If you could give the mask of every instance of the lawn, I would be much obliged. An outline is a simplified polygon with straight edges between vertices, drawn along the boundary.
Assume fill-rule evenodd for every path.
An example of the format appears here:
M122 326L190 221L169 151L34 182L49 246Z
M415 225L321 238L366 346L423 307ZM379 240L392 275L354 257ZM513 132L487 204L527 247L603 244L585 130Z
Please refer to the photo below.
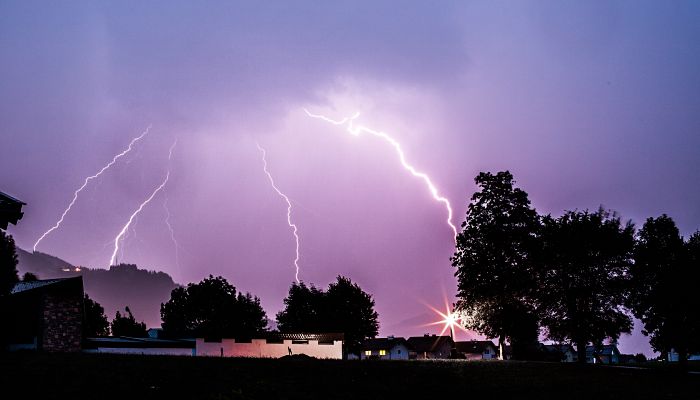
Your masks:
M409 398L426 399L450 397L456 398L571 399L700 399L700 376L663 368L645 370L546 363L439 361L378 361L370 362L304 359L244 359L138 356L83 354L17 354L2 355L0 359L0 383L6 395L11 387L24 391L33 398L52 399L160 399L356 399Z

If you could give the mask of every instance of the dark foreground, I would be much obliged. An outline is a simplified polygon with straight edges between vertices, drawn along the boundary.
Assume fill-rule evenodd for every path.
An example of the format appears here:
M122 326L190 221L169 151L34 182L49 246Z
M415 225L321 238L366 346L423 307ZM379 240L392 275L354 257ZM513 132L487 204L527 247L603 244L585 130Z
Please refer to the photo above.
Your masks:
M160 399L379 399L385 398L428 399L445 397L477 399L509 398L529 399L700 399L700 376L659 367L647 370L540 363L440 361L430 362L371 362L298 359L279 360L100 355L36 354L0 355L0 386L5 396L16 392L22 398L63 399Z

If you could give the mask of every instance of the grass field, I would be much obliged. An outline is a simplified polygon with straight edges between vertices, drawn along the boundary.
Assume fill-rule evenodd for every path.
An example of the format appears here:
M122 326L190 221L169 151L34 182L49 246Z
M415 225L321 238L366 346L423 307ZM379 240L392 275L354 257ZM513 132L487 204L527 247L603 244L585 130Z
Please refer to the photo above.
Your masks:
M441 361L372 362L301 359L278 360L104 355L90 354L16 354L3 355L0 359L0 383L3 390L2 398L83 399L160 399L377 399L390 398L421 399L445 398L476 399L510 398L518 399L700 399L700 375L692 375L665 368L645 370L608 367L542 363ZM26 393L26 396L4 397L12 387Z

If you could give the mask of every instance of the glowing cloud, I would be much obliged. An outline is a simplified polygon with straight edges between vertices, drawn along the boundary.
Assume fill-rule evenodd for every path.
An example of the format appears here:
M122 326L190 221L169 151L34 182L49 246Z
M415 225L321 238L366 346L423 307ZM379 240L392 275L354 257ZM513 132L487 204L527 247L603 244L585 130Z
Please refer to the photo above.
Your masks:
M72 200L62 214L59 220L49 229L40 236L33 246L33 251L36 252L38 246L45 237L60 226L64 220L64 219L77 200L80 192L88 185L91 180L95 179L101 175L113 165L122 157L131 151L135 143L143 138L150 130L151 126L149 125L145 131L139 136L131 140L131 141L126 149L120 153L114 156L112 160L99 171L95 174L87 177L82 184L75 192Z
M296 249L296 255L294 261L294 265L296 270L295 275L296 282L299 283L299 264L298 264L300 256L299 247L299 238L297 225L292 222L291 218L292 204L288 197L277 187L271 174L267 169L266 152L258 143L257 145L258 149L262 152L263 170L267 176L272 188L276 191L278 195L284 199L287 204L287 222L289 227L292 228L293 235L295 239Z
M161 184L157 187L145 201L141 203L139 207L131 215L127 222L115 238L114 243L114 249L110 261L109 266L115 265L120 243L130 226L132 224L139 214L165 186L168 182L170 174L170 166L168 166L167 172L165 177ZM173 150L177 143L177 139L170 147L168 159L170 161Z
M334 120L322 115L314 114L305 109L305 113L310 117L322 120L337 126L347 125L347 131L354 136L358 136L363 133L369 134L380 138L389 143L395 150L399 158L401 165L415 177L420 178L426 185L434 200L443 204L448 214L446 222L452 231L455 239L457 235L457 229L452 221L453 217L453 211L449 200L440 194L438 190L426 173L418 171L417 169L407 162L405 155L399 142L384 132L373 130L361 125L355 125L354 122L359 116L359 112L350 117L346 117L340 120Z

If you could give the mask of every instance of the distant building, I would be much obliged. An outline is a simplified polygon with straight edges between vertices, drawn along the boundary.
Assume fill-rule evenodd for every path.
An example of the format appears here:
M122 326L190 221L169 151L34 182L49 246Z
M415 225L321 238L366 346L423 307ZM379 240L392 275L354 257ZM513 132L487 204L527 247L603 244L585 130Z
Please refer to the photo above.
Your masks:
M8 321L10 350L21 350L25 349L52 352L77 352L81 350L84 294L82 276L72 278L41 280L17 283L12 290L9 299L9 316Z
M544 360L556 362L557 361L571 363L578 361L578 355L575 349L571 345L567 344L542 344L540 348L544 353Z
M672 348L666 355L667 361L670 362L678 362L679 360L679 354L676 350ZM692 354L688 354L688 360L691 361L700 361L700 353L696 353Z
M362 345L360 355L360 359L402 360L409 360L409 348L406 339L399 337L390 336L385 338L376 338L365 340Z
M0 229L6 230L9 223L16 225L17 223L23 216L22 207L27 204L2 192L0 192Z
M445 336L427 335L409 338L407 341L410 352L408 357L411 359L446 359L450 358L454 347L454 342L450 336Z
M311 357L327 359L343 359L343 345L344 335L335 333L319 334L311 334L297 333L293 334L273 333L265 333L258 338L250 339L232 339L208 340L201 338L196 338L196 356L236 357L265 358L278 358L290 355L306 355Z
M596 346L586 346L586 362L595 364L599 363L606 364L619 364L619 358L620 352L615 344L608 344L610 345Z
M89 353L133 354L138 355L169 355L192 356L196 355L195 343L195 339L187 339L169 340L149 338L115 337L103 337L99 338L89 338L85 340L83 351Z
M469 341L459 341L455 343L455 348L458 355L468 360L486 360L497 359L498 355L498 350L492 341L480 341L473 340Z

